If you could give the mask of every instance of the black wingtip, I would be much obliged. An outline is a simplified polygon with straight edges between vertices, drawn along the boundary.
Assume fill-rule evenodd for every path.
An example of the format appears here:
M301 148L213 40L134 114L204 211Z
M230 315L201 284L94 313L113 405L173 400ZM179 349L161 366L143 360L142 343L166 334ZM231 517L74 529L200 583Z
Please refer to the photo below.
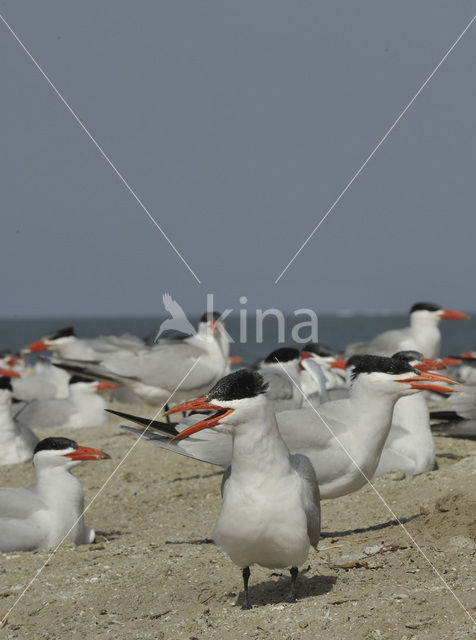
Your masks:
M109 409L105 409L105 411L136 423L143 427L152 429L164 435L175 437L177 434L173 424L169 424L148 418L144 418L130 414Z

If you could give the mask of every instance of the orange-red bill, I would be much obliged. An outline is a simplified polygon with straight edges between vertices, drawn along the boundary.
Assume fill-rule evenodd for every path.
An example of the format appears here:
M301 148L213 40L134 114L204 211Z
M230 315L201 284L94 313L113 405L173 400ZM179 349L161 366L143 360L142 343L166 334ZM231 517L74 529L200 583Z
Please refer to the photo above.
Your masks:
M50 348L43 340L39 340L39 341L34 342L26 346L22 351L28 353L34 353L42 351L47 350Z
M412 366L416 369L423 371L440 370L446 368L444 364L440 361L435 359L426 358L422 358L421 362L418 363Z
M96 389L98 390L115 389L120 387L120 385L116 383L109 382L103 381L101 381L97 383L97 385Z
M219 424L220 420L227 415L232 413L235 409L223 407L207 402L206 397L202 397L194 400L184 402L174 407L165 413L166 416L175 413L189 411L216 411L212 416L207 416L202 420L188 427L175 436L169 443L173 443L183 439L203 429L213 427Z
M472 359L476 359L476 352L472 351L474 352L469 351L461 354L461 358Z
M12 370L3 368L0 368L0 376L5 376L11 378L17 378L21 377L20 374Z
M93 460L110 459L110 456L106 453L100 450L88 447L78 446L76 450L70 453L64 455L64 457L67 457L74 461Z
M448 310L448 309L443 311L443 312L440 316L441 319L469 319L470 317L468 315L458 311L452 310Z
M239 364L243 362L243 358L240 356L231 356L229 359L230 364Z
M431 384L433 383L437 383L460 384L448 377L439 374L433 373L427 371L422 373L418 376L413 376L399 381L399 382L409 384L411 388L415 389L426 390L448 393L452 393L458 391L455 389L443 386L440 384Z
M8 366L14 366L20 358L21 357L17 355L13 355L4 363Z
M347 362L345 359L339 357L334 360L334 361L330 363L331 368L336 368L345 370Z
M461 358L449 357L444 357L440 360L447 366L458 366L462 364L462 360ZM463 354L462 357L464 357Z

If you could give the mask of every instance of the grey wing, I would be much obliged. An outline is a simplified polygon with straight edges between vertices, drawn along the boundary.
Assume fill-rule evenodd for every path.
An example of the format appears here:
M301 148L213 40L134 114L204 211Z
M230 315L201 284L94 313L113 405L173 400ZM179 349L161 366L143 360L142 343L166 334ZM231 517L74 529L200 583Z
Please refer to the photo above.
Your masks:
M296 471L303 481L304 493L304 506L307 519L307 528L311 546L317 546L319 541L321 525L320 493L316 475L313 466L306 456L298 454L290 455L291 467Z
M187 457L218 466L225 467L230 463L232 443L225 438L220 438L221 435L225 436L227 434L217 434L217 441L212 443L207 440L191 437L175 443L170 443L171 436L158 433L148 430L120 425L123 429L140 436L146 441L161 448L178 454Z
M184 341L169 344L165 343L156 346L146 353L134 356L112 356L105 359L102 364L113 372L121 375L138 378L144 383L166 389L173 389L181 381L180 388L185 391L213 384L216 377L216 369L202 351ZM198 362L199 356L204 356Z
M65 399L52 399L50 400L34 400L18 413L16 417L19 422L29 428L39 428L60 427L67 424L71 417L76 411L72 403Z
M46 534L44 528L34 516L37 512L44 508L43 504L33 491L26 489L20 489L0 488L0 552L36 549L40 546Z

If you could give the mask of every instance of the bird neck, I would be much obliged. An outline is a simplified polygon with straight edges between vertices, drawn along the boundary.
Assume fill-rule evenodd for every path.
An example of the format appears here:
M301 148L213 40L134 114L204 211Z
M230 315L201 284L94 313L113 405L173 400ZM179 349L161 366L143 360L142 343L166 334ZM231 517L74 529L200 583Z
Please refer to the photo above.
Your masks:
M412 314L410 317L410 324L411 332L420 349L425 357L434 358L438 357L440 352L441 334L438 324L440 320L434 317L422 316L418 314Z
M232 434L233 444L232 461L231 465L233 476L245 478L247 482L261 482L264 478L269 479L290 468L289 451L279 432L274 411L271 405L267 403L261 411L256 412L254 418L234 429Z
M83 503L83 492L82 487L78 479L64 466L51 467L41 466L35 466L36 476L37 481L36 485L36 489L44 502L52 509L59 511L82 509Z
M357 423L352 429L351 437L366 443L365 452L362 452L368 457L369 453L380 455L390 430L392 419L394 406L399 396L394 393L372 393L363 385L356 383L351 386L350 397L350 401L353 414Z

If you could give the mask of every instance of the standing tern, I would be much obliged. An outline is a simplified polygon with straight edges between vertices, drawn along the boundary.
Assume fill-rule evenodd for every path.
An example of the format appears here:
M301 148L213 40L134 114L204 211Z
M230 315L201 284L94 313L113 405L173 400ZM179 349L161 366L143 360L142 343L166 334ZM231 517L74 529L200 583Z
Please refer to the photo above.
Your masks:
M299 453L308 457L314 467L320 488L321 498L335 498L360 489L374 476L391 425L394 405L399 398L415 394L425 390L454 391L448 387L442 387L440 383L454 383L450 378L429 372L420 372L403 359L372 356L355 356L346 364L351 371L350 398L328 402L317 408L306 408L281 412L276 415L280 433L292 454ZM225 467L231 463L231 439L226 433L202 432L192 424L202 417L191 415L178 425L169 425L114 411L109 412L129 419L149 429L145 430L126 429L143 435L144 439L163 448L210 463ZM200 398L170 409L166 414L171 414L183 410L201 410L204 399ZM182 441L183 434L190 437ZM171 434L175 438L169 442Z
M220 380L206 397L192 402L197 410L214 411L213 415L205 418L174 438L180 440L201 430L210 428L231 438L232 444L231 464L224 475L222 483L222 509L213 532L214 540L242 570L244 585L244 609L249 609L248 581L252 564L273 568L291 567L291 586L290 599L294 601L294 588L299 566L306 561L310 546L317 546L320 533L320 509L319 490L314 470L308 459L302 455L291 455L279 432L272 405L264 394L268 387L260 374L249 370L239 370ZM175 406L174 411L186 411L190 402Z
M361 354L367 354L389 356L398 351L413 350L420 352L428 358L438 358L440 352L441 334L439 328L439 324L442 319L469 319L467 315L462 312L444 309L439 304L421 302L413 305L410 311L410 326L402 329L387 331L377 336L368 342L355 343L348 346L346 350L346 357Z
M12 413L12 390L11 379L7 377L0 377L0 465L13 464L26 461L31 459L38 439L31 430L16 419Z
M61 437L50 437L38 442L34 452L33 461L36 477L36 485L26 488L0 488L0 552L25 551L54 547L64 540L70 540L77 545L94 542L95 531L83 523L83 491L79 480L69 472L71 468L86 460L94 460L109 459L109 455L99 450L78 445L75 441Z
M93 362L56 358L53 363L70 372L85 376L118 382L125 385L145 402L154 405L161 405L172 398L176 402L205 393L229 370L229 343L224 337L226 333L220 319L220 314L205 314L201 317L197 333L182 340L164 341L155 346L136 353L122 351L116 354L106 354L102 359Z
M105 410L108 406L107 402L97 391L109 389L114 389L119 386L115 383L100 381L95 381L75 375L70 380L67 398L55 398L40 400L34 400L21 409L16 415L17 419L24 425L31 428L52 428L71 429L104 425L107 421Z

